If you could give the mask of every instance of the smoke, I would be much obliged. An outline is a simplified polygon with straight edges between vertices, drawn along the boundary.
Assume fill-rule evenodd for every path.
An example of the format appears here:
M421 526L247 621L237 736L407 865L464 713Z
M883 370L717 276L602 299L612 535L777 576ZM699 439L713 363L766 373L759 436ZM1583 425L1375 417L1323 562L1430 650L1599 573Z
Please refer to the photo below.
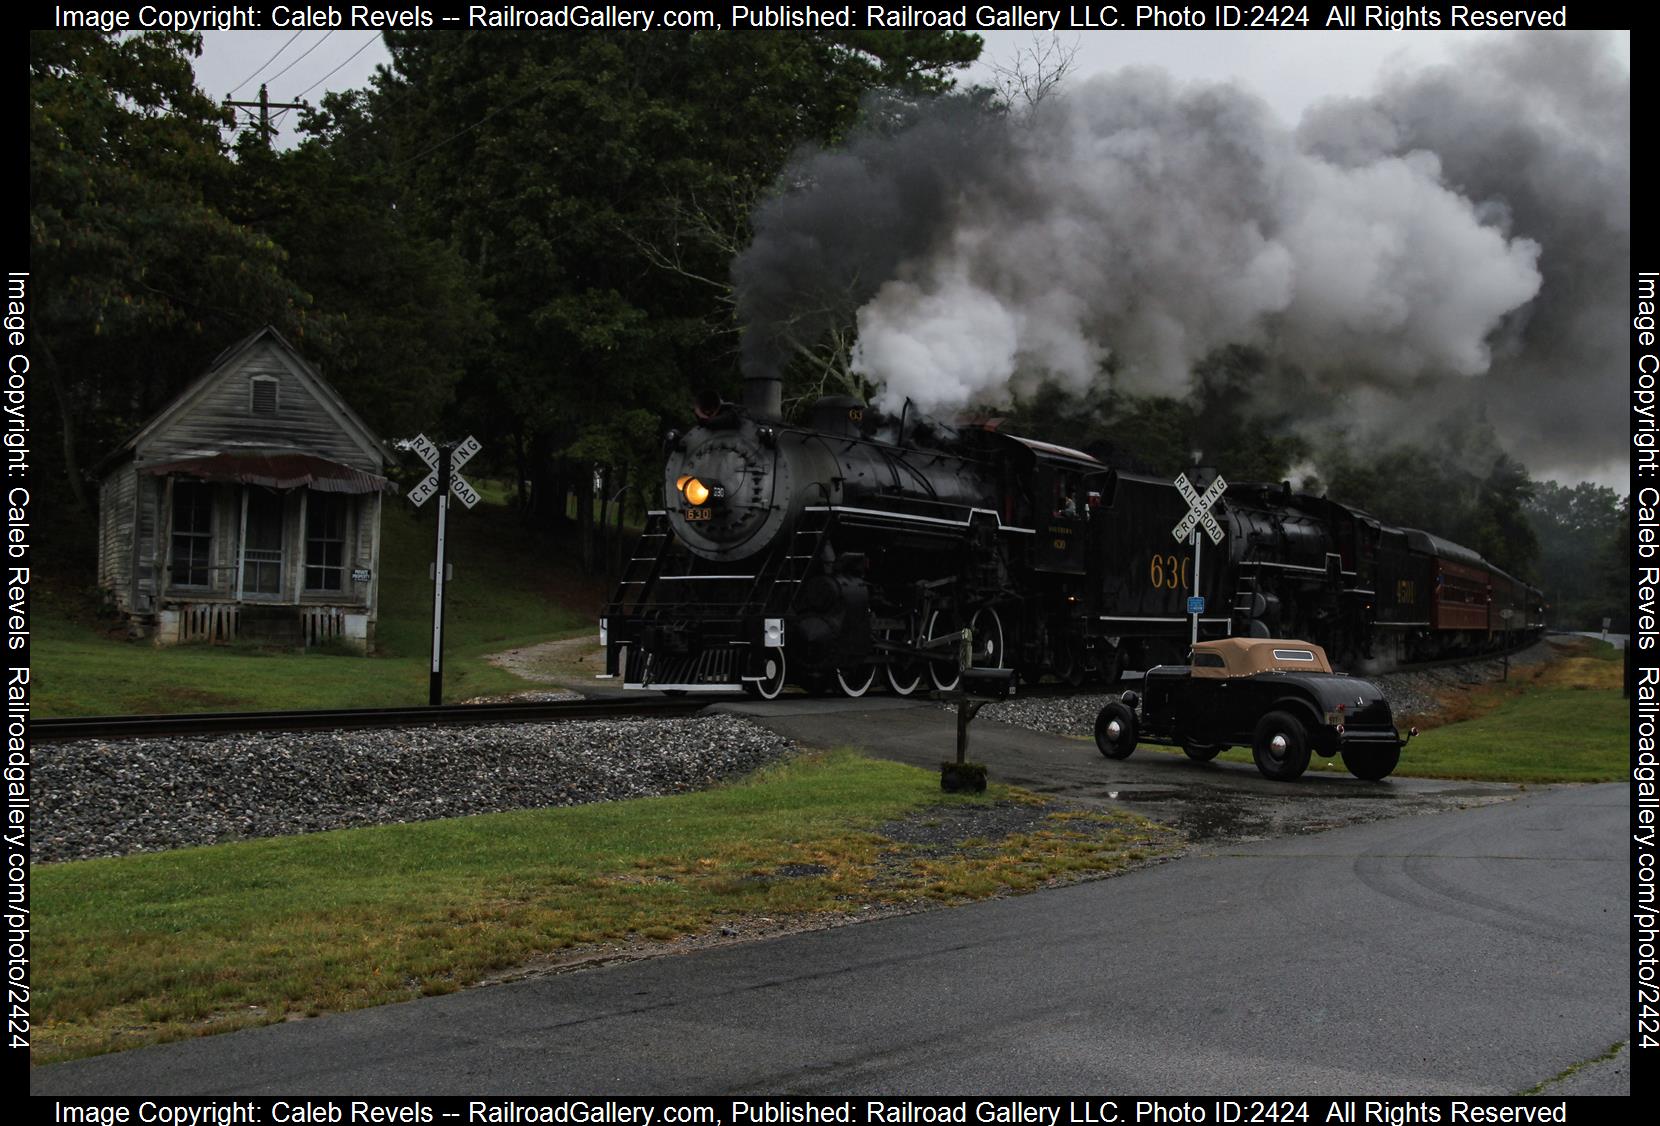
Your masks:
M1223 345L1247 345L1266 353L1274 369L1297 371L1309 413L1363 401L1380 424L1481 403L1512 447L1529 447L1547 463L1603 461L1624 378L1623 285L1629 270L1629 79L1604 36L1519 36L1481 47L1455 66L1392 79L1371 99L1324 102L1291 132L1252 94L1230 85L1179 85L1162 72L1133 69L1080 84L1020 117L990 117L961 98L947 98L791 166L780 194L756 215L756 241L736 265L748 371L779 368L792 349L856 309L854 369L878 386L877 403L891 408L908 397L927 410L998 401L1045 386L1186 395L1196 363Z
M1383 155L1416 150L1437 153L1447 185L1478 204L1490 224L1534 240L1541 246L1539 294L1504 319L1488 343L1494 360L1480 377L1458 387L1425 387L1396 401L1386 417L1403 420L1465 408L1486 417L1509 449L1529 464L1562 471L1593 472L1629 460L1620 440L1630 359L1627 280L1630 276L1630 76L1609 35L1512 36L1470 51L1454 65L1390 79L1372 99L1328 102L1305 115L1298 142L1311 153L1345 168L1368 164Z

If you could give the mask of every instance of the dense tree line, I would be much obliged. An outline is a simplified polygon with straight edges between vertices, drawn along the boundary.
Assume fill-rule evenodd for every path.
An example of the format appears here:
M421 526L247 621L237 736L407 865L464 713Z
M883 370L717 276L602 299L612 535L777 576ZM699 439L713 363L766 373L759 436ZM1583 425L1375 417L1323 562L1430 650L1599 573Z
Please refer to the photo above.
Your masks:
M305 142L279 153L252 131L226 145L227 112L195 87L191 61L201 45L191 34L30 33L30 240L40 367L52 392L36 402L35 433L52 436L44 487L90 518L90 467L234 340L268 322L290 337L383 436L478 434L535 521L562 524L572 496L584 534L610 498L638 505L654 486L662 430L683 423L692 393L709 386L736 396L738 339L730 271L754 212L801 146L833 146L860 124L862 106L941 95L981 49L977 36L927 32L561 34L525 36L412 31L386 34L391 62L366 89L331 95L304 117ZM1235 480L1292 478L1396 522L1435 529L1515 572L1573 592L1575 614L1600 614L1621 603L1619 499L1609 490L1537 484L1480 429L1356 457L1340 442L1302 433L1261 394L1265 359L1249 349L1228 349L1205 360L1185 398L1040 396L1014 408L1028 429L1166 475L1201 457ZM972 96L987 113L1019 111L988 90ZM800 396L817 376L808 365L793 373Z

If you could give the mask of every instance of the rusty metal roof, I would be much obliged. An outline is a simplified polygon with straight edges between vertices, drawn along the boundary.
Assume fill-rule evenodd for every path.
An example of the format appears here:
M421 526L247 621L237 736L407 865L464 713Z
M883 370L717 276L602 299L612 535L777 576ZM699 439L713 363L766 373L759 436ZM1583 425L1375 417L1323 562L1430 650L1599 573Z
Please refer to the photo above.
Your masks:
M140 473L155 476L184 476L202 480L233 482L283 489L304 487L324 492L357 494L396 491L396 486L386 478L314 454L296 453L256 453L238 452L213 454L140 467Z

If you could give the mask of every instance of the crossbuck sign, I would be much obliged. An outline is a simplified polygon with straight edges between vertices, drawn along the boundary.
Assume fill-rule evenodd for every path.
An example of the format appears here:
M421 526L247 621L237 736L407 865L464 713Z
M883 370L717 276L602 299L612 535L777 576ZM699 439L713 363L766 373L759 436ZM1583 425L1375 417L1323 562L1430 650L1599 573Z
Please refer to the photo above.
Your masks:
M430 473L409 491L408 498L418 508L439 490L439 486L443 451L422 433L408 442L407 446L429 466ZM478 503L480 497L465 479L460 476L459 469L482 448L474 436L469 437L449 451L449 491L470 509Z
M432 636L432 654L429 684L429 703L439 705L442 694L442 645L445 585L447 577L445 553L448 495L452 494L470 509L480 500L479 496L457 471L481 449L481 444L472 435L453 447L440 447L420 433L413 439L399 441L396 445L414 452L428 465L430 471L407 495L417 508L436 493L439 497L434 570L434 602ZM441 488L440 482L447 478L447 489Z
M1178 475L1174 483L1179 493L1190 506L1190 510L1172 530L1172 536L1178 543L1187 540L1196 527L1202 527L1215 545L1220 545L1225 533L1210 512L1210 508L1223 494L1227 486L1225 481L1219 474L1202 495L1197 492L1184 473Z
M1220 545L1224 537L1224 532L1209 510L1227 489L1225 481L1219 474L1200 495L1184 473L1178 475L1174 483L1179 493L1189 505L1189 511L1172 529L1173 538L1178 542L1191 539L1194 552L1192 597L1188 599L1188 609L1192 619L1191 642L1196 644L1198 639L1199 619L1204 607L1204 598L1199 595L1201 542L1196 529L1202 528L1215 545Z

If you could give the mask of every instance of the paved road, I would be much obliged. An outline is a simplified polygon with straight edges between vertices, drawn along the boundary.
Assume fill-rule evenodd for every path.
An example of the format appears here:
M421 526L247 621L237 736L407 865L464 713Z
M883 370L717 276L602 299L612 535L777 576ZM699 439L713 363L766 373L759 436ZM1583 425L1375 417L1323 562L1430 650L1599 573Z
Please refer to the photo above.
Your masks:
M33 1093L980 1093L1513 1093L1543 1084L1625 1041L1628 1008L1626 786L1533 790L1511 801L1244 843L1227 838L1175 861L1116 878L1009 899L523 982L38 1069L30 1075ZM1630 1068L1623 1053L1566 1080L1579 1093L1628 1093Z
M1261 776L1252 763L1218 762L1198 765L1181 754L1148 747L1119 762L1101 757L1091 739L1055 736L993 722L989 709L971 724L969 758L986 763L991 778L1089 806L1130 810L1168 822L1196 841L1247 840L1268 836L1319 831L1347 824L1513 799L1519 791L1514 785L1395 777L1379 783L1362 783L1346 773L1310 772L1296 782L1273 782ZM930 769L955 755L954 713L925 702L878 697L855 702L797 697L766 704L730 703L715 709L747 715L806 746L842 745Z

